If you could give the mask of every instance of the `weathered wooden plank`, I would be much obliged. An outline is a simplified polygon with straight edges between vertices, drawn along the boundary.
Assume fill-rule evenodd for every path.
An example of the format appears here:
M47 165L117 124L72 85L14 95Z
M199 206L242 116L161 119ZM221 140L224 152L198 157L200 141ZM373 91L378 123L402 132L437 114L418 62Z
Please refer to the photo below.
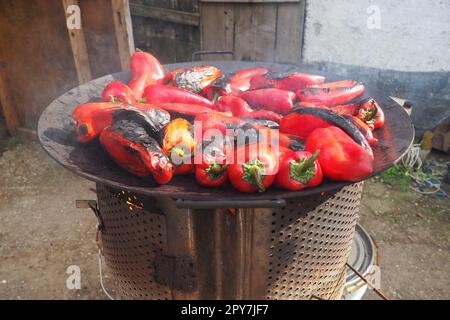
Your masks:
M68 29L69 37L76 69L79 83L80 84L90 81L92 78L89 62L89 60L84 33L81 26L81 29ZM72 13L67 13L67 8L72 5L79 6L78 0L62 0L63 6L64 11L67 17Z
M16 109L14 105L13 98L11 92L9 83L7 79L6 73L3 66L0 64L0 104L2 108L4 117L5 117L7 127L10 135L16 135L17 131L20 124Z
M66 17L61 0L41 1L17 0L0 1L0 38L3 42L0 46L0 61L4 63L11 93L20 123L29 128L34 128L41 112L52 100L71 88L78 85L78 80L67 29L66 24Z
M240 60L247 61L254 60L254 56L256 41L256 27L252 20L253 14L253 10L254 6L250 4L241 4L237 5L234 5L234 16L235 20L234 29L234 45L235 59Z
M268 4L254 5L252 20L253 25L255 29L255 43L253 60L262 61L274 61L274 53L276 38L277 12L277 4Z
M228 4L204 4L201 8L201 47L203 51L215 51L219 50L230 51L234 51L234 10L232 5ZM201 60L230 60L234 57L230 55L204 55Z
M195 13L199 13L199 0L169 0L171 1L165 0L130 0L130 4L134 4L150 6L161 8L171 9L186 12Z
M122 69L117 40L116 38L114 22L112 11L112 4L111 0L91 0L87 1L80 1L81 14L83 22L83 27L89 59L91 71L93 78L99 77L106 74L119 71Z
M298 64L301 60L304 27L305 9L305 1L298 3L287 3L278 5L277 31L276 35L275 56L275 62Z
M235 55L236 59L245 60L256 60L273 61L275 44L276 30L276 24L277 8L275 4L241 4L234 5L236 22L235 23L235 34L234 39Z
M168 22L177 23L187 25L195 26L199 26L200 22L200 15L197 13L192 13L152 6L135 4L131 2L130 6L131 14L135 16L139 16L144 17L151 18Z
M135 50L134 45L131 17L128 0L112 0L112 5L114 24L121 66L123 71L129 69L130 65L130 58Z

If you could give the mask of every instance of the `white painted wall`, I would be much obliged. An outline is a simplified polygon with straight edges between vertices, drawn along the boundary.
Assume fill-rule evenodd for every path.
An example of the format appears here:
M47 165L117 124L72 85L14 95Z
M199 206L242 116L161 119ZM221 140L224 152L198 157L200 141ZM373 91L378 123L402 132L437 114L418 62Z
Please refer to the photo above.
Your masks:
M323 61L366 66L404 71L450 71L450 0L307 0L306 22L303 57L304 62L314 62ZM380 29L370 29L367 24L377 19L377 11L368 10L372 6L379 7Z

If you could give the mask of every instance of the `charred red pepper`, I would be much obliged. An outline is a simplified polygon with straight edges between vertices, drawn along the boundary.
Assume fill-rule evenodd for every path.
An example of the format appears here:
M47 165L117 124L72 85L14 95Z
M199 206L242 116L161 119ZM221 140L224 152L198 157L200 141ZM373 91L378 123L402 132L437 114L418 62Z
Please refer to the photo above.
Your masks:
M335 105L340 105L345 104L354 99L362 95L365 89L363 84L352 80L345 80L331 83L327 83L310 87L296 92L298 99L302 102L310 102L324 105L328 107Z
M74 119L76 128L76 133L78 141L85 143L89 142L95 138L106 127L112 124L113 113L121 108L123 104L114 102L99 102L97 103L87 103L76 107L72 114L72 118Z
M364 136L372 147L377 145L378 144L378 140L375 136L371 129L365 122L358 118L354 116L352 116L344 115L344 117L353 123L359 130Z
M227 136L229 130L233 133L239 132L239 130L247 134L249 139L253 139L255 141L266 141L270 145L275 145L296 150L304 150L304 145L303 141L294 136L282 133L277 130L273 130L266 125L261 124L257 121L253 122L250 120L246 120L235 117L228 117L218 114L211 115L209 114L200 114L195 119L196 122L201 122L202 126L202 132L201 132L203 139L209 139L208 130L213 129L215 130L211 133L220 132L223 136L223 140L228 138L235 142L239 138L236 136Z
M201 114L215 115L226 116L231 116L231 113L217 111L210 108L199 105L194 104L174 103L157 103L153 105L164 110L165 110L171 114L173 118L180 117L185 118L188 120L193 120L197 116Z
M274 121L272 122L278 123L280 122L282 118L279 114L269 110L255 110L252 112L243 117L246 119L256 119Z
M250 82L253 77L265 74L265 73L269 72L266 68L260 67L250 68L240 70L227 76L226 75L222 75L203 90L204 93L209 100L216 101L220 96L231 95L229 94L236 95L241 92L246 91L250 89Z
M259 75L252 78L250 82L250 89L252 90L264 88L276 88L296 92L294 91L302 90L310 86L324 84L325 78L321 76L301 73L296 72L294 73L278 73L270 72L263 75Z
M193 127L186 119L178 118L169 122L164 128L160 137L160 142L163 151L169 158L175 167L175 174L185 174L190 172L194 169L193 159L192 159L195 146L195 142L193 134Z
M271 147L256 145L247 145L236 150L235 160L234 163L229 165L228 170L229 179L234 188L242 192L250 193L253 192L264 192L274 182L278 163L277 158L270 148Z
M208 152L202 153L202 163L195 166L195 171L196 181L201 185L207 187L218 187L222 185L226 182L228 178L228 174L227 172L228 166L226 163L226 155L223 148L215 148L217 147L209 149Z
M92 141L96 137L97 137L104 128L111 125L115 117L124 111L128 110L141 111L147 113L147 117L153 118L154 124L162 127L170 121L170 116L168 112L151 105L135 103L131 105L115 102L102 102L98 103L89 103L81 105L75 108L72 115L76 125L76 133L78 141L85 143Z
M382 109L378 103L373 99L371 99L362 104L362 105L358 112L357 117L368 125L373 130L381 127L384 125L385 119L384 113Z
M115 81L108 84L104 89L102 93L102 97L103 101L108 102L122 102L131 104L136 102L133 91L125 84L119 81Z
M238 97L234 96L222 96L216 103L217 110L225 112L229 111L235 116L240 118L261 119L265 119L273 121L279 123L281 119L281 116L271 111L267 110L254 110L248 105L246 101Z
M255 67L251 68L242 69L230 75L229 78L232 91L232 94L236 94L242 91L246 91L250 89L250 83L253 77L260 76L258 75L263 75L269 72L269 70L263 67Z
M323 173L317 159L319 155L320 151L316 151L313 155L309 152L305 151L285 151L280 153L279 168L276 178L275 183L279 188L296 191L317 186L321 184L323 180Z
M128 85L134 93L134 97L138 100L142 98L144 90L148 85L154 84L160 82L164 77L164 69L158 60L154 56L149 53L141 51L136 51L132 56L130 62L130 67L131 79Z
M162 151L155 139L153 139L143 126L133 121L127 120L119 120L114 122L111 126L104 129L100 135L100 142L111 157L118 165L134 175L141 177L151 176L158 184L166 184L172 179L173 173L173 167L169 160Z
M358 109L361 105L361 101L356 101L358 102L342 105L331 106L329 109L334 112L344 115L350 115L352 116L357 114L358 110Z
M203 95L208 99L215 102L219 97L228 95L232 94L233 91L239 94L239 90L235 89L234 90L232 89L230 81L228 77L224 75L223 75L214 81L209 85L203 89Z
M193 104L202 106L214 109L215 106L213 102L203 97L184 89L165 85L155 84L157 85L151 85L147 87L144 92L144 96L148 104L149 103L176 103Z
M326 128L320 128L313 131L308 137L306 144L306 151L313 152L320 151L318 159L325 176L333 180L342 181L359 181L365 179L373 173L373 165L374 157L371 151L357 143L346 133L341 129L335 126L331 126Z
M337 126L343 130L355 140L359 144L365 148L371 150L369 143L358 127L353 122L341 115L333 112L327 109L298 107L294 109L287 115L283 118L280 124L280 131L284 133L295 135L301 138L306 139L316 128L323 128L331 126Z
M163 83L181 88L199 94L206 87L221 76L221 72L219 68L212 66L198 66L200 67L188 68L180 69L169 72L164 78Z
M272 111L281 114L285 114L293 108L293 102L295 99L295 93L289 91L273 88L267 89L261 89L243 92L238 96L247 102L251 106L256 108L260 108Z

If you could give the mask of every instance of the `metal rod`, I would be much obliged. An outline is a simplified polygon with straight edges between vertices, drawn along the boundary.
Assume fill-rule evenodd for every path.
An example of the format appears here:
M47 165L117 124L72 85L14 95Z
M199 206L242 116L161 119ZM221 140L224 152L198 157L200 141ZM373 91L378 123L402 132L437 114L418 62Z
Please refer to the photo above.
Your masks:
M379 296L384 300L389 300L381 291L374 286L358 271L352 266L350 264L346 263L347 266L360 278Z
M284 199L264 200L251 201L245 200L235 200L237 201L229 200L222 200L200 201L178 199L174 202L177 208L203 209L228 208L275 208L282 207L286 205L286 201Z
M104 285L103 278L103 260L102 262L103 257L101 251L99 250L98 254L98 258L99 276L100 284L103 291L107 297L111 300L115 300L109 293Z
M209 54L214 55L219 55L226 54L233 55L234 57L234 52L229 50L215 50L213 51L197 51L192 53L192 61L195 61L195 57L198 56Z

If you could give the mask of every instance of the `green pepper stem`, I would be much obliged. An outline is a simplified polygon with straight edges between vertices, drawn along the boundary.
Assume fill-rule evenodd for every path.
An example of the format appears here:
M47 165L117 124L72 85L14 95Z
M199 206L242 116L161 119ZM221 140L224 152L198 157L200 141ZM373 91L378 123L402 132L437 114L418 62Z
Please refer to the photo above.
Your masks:
M310 158L305 161L298 167L299 171L303 171L314 166L315 162L317 159L320 153L320 150L316 150L316 151Z
M249 168L249 172L254 178L259 192L264 192L266 189L263 183L261 172L260 168L257 166L255 165Z
M212 100L215 104L221 96L219 92L215 91L214 93L213 100Z
M306 184L314 177L315 173L314 169L315 163L321 151L317 150L310 158L305 160L304 158L298 161L292 161L290 164L290 170L291 170L290 174L291 178L301 182L302 184Z

